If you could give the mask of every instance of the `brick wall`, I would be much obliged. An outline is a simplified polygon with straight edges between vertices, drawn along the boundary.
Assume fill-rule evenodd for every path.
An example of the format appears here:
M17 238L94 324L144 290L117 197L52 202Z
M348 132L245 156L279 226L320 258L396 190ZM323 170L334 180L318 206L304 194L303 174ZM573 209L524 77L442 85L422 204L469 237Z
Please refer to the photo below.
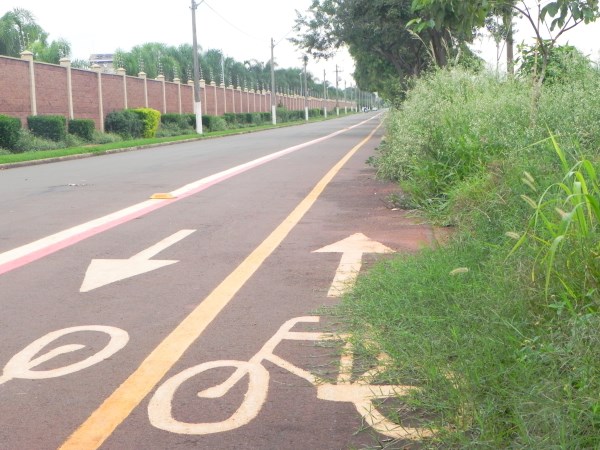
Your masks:
M49 64L35 63L35 79L37 103L37 113L40 115L63 115L68 117L69 112L66 68Z
M103 111L105 116L109 113L115 111L125 109L125 98L123 84L123 77L118 75L108 74L102 74L102 85Z
M104 116L111 112L125 108L125 90L127 94L127 108L145 107L147 98L148 106L163 113L165 109L169 113L194 113L193 86L127 76L108 74L100 74L100 88L98 72L35 62L34 67L35 93L35 103L37 107L37 114L58 114L69 117L68 73L71 72L73 114L76 119L94 119L97 129L101 128L102 121L100 115L102 109ZM26 118L33 113L33 104L30 73L30 61L0 56L0 113L21 119L22 123L26 126ZM207 84L200 92L203 114L221 115L227 112L263 112L270 111L270 93L245 91ZM288 96L277 95L277 101L290 109L303 109L303 104ZM323 102L319 99L310 99L310 108L322 108ZM335 100L328 100L328 110L335 108ZM103 98L98 95L101 89Z
M73 107L74 117L77 119L90 119L95 120L96 128L100 128L98 80L98 74L86 70L72 69L72 83Z
M25 125L27 116L31 114L31 104L29 82L29 62L12 58L0 58L0 114L3 114L20 118Z

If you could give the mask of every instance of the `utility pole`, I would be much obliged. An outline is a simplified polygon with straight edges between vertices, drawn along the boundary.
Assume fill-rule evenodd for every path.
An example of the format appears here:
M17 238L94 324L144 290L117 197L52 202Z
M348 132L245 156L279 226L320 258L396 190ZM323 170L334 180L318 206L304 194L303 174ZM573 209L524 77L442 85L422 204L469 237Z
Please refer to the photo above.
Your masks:
M307 78L307 68L308 56L304 55L303 59L304 65L304 100L305 120L308 121L309 119L308 101Z
M346 80L344 80L344 100L345 114L347 114L347 102L346 95L347 87Z
M324 117L327 118L327 92L326 71L324 68L324 76L323 80L324 92L323 102L324 110Z
M196 8L205 0L201 0L200 3L196 3L195 0L191 0L192 20L193 42L193 59L194 81L194 100L195 102L194 107L196 119L196 131L199 135L203 133L202 126L202 111L200 95L199 70L198 52L196 28Z
M337 64L336 65L336 115L339 116L339 88L338 90L339 75L340 71Z
M271 38L271 101L272 123L275 126L277 122L276 117L276 96L274 99L275 91L275 86L274 63L274 50L275 44L273 38Z

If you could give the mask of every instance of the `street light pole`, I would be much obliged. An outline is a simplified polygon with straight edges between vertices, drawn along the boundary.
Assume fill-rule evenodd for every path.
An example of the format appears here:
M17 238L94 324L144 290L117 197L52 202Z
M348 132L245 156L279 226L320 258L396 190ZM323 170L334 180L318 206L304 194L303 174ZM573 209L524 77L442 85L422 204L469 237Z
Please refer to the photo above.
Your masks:
M273 38L271 38L271 101L272 123L274 126L277 122L276 117L276 98L274 98L275 92L275 86L274 63L274 50L275 44Z
M338 86L339 80L339 71L340 73L337 63L336 66L336 115L339 116L339 90Z
M196 3L195 0L191 0L192 20L193 42L193 59L194 81L194 110L196 118L196 131L199 135L203 133L202 126L202 111L200 94L199 71L198 51L196 27L196 8L205 0L201 0L200 3Z

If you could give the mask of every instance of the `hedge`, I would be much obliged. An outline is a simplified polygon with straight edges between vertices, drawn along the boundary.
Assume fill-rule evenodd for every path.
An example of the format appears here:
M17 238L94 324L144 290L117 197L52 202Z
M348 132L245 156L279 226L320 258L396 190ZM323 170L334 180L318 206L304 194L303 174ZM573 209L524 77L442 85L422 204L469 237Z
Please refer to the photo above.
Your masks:
M176 125L180 129L187 129L192 127L192 123L190 119L189 114L184 114L168 113L161 115L161 123L166 125L167 124L172 124ZM194 121L195 123L195 116Z
M105 130L108 132L115 133L126 139L137 138L142 137L143 123L137 114L130 110L121 110L119 111L114 111L108 114L105 119Z
M95 122L90 119L72 119L68 121L68 132L81 138L87 141L92 141L95 128Z
M15 150L19 138L19 134L21 127L21 123L20 119L4 115L0 115L0 147L9 150Z
M223 117L218 116L206 115L202 115L202 124L204 128L208 129L208 131L222 131L227 129L227 123Z
M41 115L37 116L29 116L27 119L28 127L32 133L36 136L58 142L65 140L67 132L66 129L66 118L61 115Z

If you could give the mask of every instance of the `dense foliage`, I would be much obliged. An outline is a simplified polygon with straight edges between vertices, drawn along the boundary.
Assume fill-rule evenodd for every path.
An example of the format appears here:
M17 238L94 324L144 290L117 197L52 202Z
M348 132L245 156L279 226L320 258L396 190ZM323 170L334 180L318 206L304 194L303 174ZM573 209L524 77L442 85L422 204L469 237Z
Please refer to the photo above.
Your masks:
M132 110L138 117L141 121L143 125L141 131L141 137L146 138L151 138L155 136L161 121L160 119L161 113L157 110L150 108L137 108Z
M360 280L357 287L344 301L343 312L351 332L361 340L376 341L393 358L384 384L412 384L422 389L404 400L412 407L398 410L395 417L399 422L420 417L422 425L436 432L423 442L425 446L449 448L600 448L600 175L600 73L588 63L583 69L577 57L573 66L565 67L543 86L536 111L532 111L530 79L503 80L487 74L475 74L460 70L439 70L417 81L401 108L390 113L387 119L388 135L375 161L380 174L400 182L410 198L406 200L434 222L454 225L455 233L446 246L383 262Z

